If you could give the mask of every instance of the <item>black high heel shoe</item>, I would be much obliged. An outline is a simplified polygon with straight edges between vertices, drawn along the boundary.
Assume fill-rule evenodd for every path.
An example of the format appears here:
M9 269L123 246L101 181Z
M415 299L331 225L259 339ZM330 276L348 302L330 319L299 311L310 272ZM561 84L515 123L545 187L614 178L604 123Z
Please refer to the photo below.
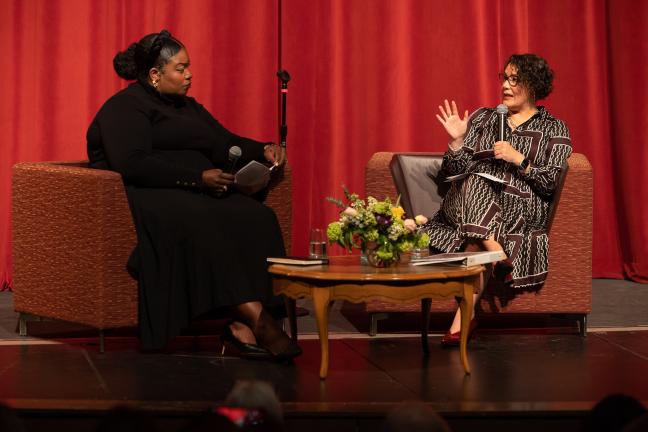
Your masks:
M269 313L263 309L257 322L253 329L255 335L259 346L265 348L275 361L286 361L298 356L302 353L301 349L278 325Z
M224 355L227 345L233 346L238 352L240 357L243 358L257 360L268 360L272 359L271 353L267 350L258 345L245 343L236 338L232 332L231 327L232 322L228 322L223 329L220 337L221 337L222 348L221 355Z

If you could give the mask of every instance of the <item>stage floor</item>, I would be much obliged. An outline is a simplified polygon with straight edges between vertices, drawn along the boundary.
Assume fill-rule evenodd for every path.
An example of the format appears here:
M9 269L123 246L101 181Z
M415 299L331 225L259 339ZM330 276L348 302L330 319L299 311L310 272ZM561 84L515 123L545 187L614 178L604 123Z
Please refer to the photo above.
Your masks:
M292 364L278 364L243 360L229 356L221 357L217 337L203 336L178 338L171 353L140 353L133 337L109 338L106 354L99 354L95 339L70 339L63 343L34 341L30 344L12 345L9 340L0 345L0 399L18 409L35 431L40 421L65 418L72 430L92 430L91 423L104 411L118 404L130 404L156 412L170 430L190 416L222 402L236 380L260 379L272 383L282 402L289 430L296 430L308 424L309 430L370 430L378 426L385 412L405 400L423 400L444 415L455 432L489 424L499 430L513 430L524 424L527 431L551 427L556 431L577 428L583 416L598 400L612 393L625 393L642 400L648 407L648 331L593 332L583 339L568 328L505 333L481 330L469 346L469 356L473 374L466 377L460 364L458 350L441 348L438 336L431 336L430 356L422 356L419 338L409 335L369 338L348 338L337 334L331 342L331 358L328 380L319 380L319 342L312 337L300 341L305 353Z
M92 431L103 413L117 404L128 404L151 410L162 430L174 431L189 418L222 401L237 379L258 379L272 382L283 404L289 431L376 431L388 410L406 400L423 400L442 414L455 431L578 431L583 417L599 399L612 393L626 393L648 404L648 286L625 281L594 280L588 337L581 339L573 321L544 316L482 316L477 338L468 345L472 375L464 376L457 349L442 349L438 343L451 318L449 314L432 314L429 357L423 357L416 332L421 322L418 314L398 314L380 323L378 338L367 337L368 316L359 306L337 302L330 312L331 356L328 380L321 382L318 376L320 354L313 316L299 319L300 343L305 353L291 365L245 361L232 356L221 357L217 335L223 322L199 322L182 337L177 339L168 353L142 354L138 349L135 329L107 331L106 354L99 354L96 332L73 324L51 321L29 323L29 338L16 335L17 314L13 312L11 293L0 292L0 399L17 408L30 431L52 430L52 426L70 431Z

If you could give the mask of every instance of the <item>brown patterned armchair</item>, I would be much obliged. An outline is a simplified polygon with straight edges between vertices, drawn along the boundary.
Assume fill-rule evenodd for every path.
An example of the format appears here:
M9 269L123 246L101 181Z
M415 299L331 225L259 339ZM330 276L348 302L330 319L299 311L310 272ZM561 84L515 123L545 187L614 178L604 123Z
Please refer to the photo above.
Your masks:
M103 330L137 325L137 284L126 271L126 262L136 242L136 236L121 176L116 172L87 168L87 161L72 162L53 162L19 163L13 167L13 195L12 210L13 230L14 310L20 313L20 335L27 335L27 318L34 316L61 320L85 325L99 330L101 352L104 347ZM286 249L290 251L292 177L288 165L272 182L265 202L276 212L283 233Z
M587 314L591 311L592 201L592 168L586 157L575 152L568 160L568 169L563 171L562 188L557 191L557 199L551 210L549 273L547 281L541 289L534 291L515 291L491 285L485 290L478 306L485 313L541 313L558 314L577 318L581 335L585 335ZM388 196L394 200L400 191L402 204L408 214L432 216L439 207L445 186L434 181L434 174L440 168L442 153L401 153L381 152L373 155L366 167L365 176L366 194L381 199ZM390 312L420 312L420 304L396 305L384 302L374 301L366 304L366 309L371 318L370 334L376 335L378 320L387 317ZM452 300L432 302L432 312L449 312L456 310L456 303Z

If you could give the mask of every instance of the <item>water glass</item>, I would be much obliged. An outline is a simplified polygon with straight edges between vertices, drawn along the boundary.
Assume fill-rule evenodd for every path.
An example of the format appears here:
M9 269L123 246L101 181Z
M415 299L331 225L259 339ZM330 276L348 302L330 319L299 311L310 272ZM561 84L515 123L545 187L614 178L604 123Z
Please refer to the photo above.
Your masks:
M309 240L309 258L319 259L323 259L327 258L326 248L327 244L327 240L325 231L323 229L315 228L311 230Z

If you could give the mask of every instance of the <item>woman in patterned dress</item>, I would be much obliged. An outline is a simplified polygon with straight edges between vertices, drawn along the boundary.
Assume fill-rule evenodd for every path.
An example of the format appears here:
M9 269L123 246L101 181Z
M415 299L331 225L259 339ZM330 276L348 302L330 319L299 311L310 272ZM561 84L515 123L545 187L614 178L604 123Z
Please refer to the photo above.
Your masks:
M572 150L569 132L564 122L552 116L536 102L550 95L552 88L553 72L545 60L533 54L522 54L509 57L501 77L502 103L509 108L504 141L498 141L498 117L494 108L481 108L469 117L467 110L461 118L455 102L444 101L437 118L450 136L448 147L443 159L442 174L446 176L469 173L466 177L453 182L438 212L423 228L430 235L430 250L437 252L454 252L462 250L504 250L508 258L493 265L493 276L515 288L531 288L541 286L546 279L548 266L548 236L547 229L549 209L560 173ZM453 323L442 340L443 345L457 345L459 341L461 316L457 309ZM503 183L490 180L472 173L485 173L499 178ZM473 308L470 329L471 334L476 325ZM475 294L475 304L481 295Z

